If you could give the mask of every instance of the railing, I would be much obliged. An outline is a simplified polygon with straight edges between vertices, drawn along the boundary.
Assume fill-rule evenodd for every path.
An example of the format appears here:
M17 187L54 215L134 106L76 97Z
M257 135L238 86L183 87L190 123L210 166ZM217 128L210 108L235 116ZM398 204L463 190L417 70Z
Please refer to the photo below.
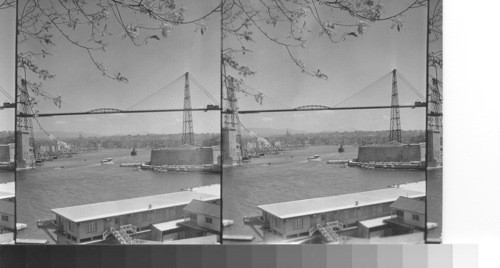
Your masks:
M262 217L263 216L252 216L250 217L244 217L243 219L243 223L246 225L264 225L265 223Z
M108 235L111 234L117 239L119 243L124 245L131 244L140 244L140 242L139 241L132 238L130 236L127 232L128 231L132 232L133 234L137 233L137 227L134 226L130 224L128 225L121 226L118 230L113 227L110 227L109 232L104 231L103 235L103 238Z
M57 227L56 220L52 219L48 220L38 220L37 223L37 228L42 229L57 229Z
M325 227L321 226L321 224L317 224L315 229L319 231L324 238L330 243L335 242L341 242L345 240L345 238L337 234L336 231L340 231L343 230L343 224L337 221L333 221L335 222L328 222ZM314 227L310 229L310 234L313 229Z
M343 230L343 224L338 221L333 221L335 222L330 222L326 223L326 226L332 228L332 229Z

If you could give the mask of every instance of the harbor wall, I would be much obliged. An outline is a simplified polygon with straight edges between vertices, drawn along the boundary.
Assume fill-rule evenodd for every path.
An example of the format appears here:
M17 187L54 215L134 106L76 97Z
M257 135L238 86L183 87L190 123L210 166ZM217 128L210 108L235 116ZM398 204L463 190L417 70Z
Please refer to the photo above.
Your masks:
M358 162L400 162L421 161L424 159L425 153L423 156L421 147L425 145L417 144L388 144L384 145L360 146L358 149Z
M153 149L151 152L151 165L155 166L170 165L194 165L213 164L217 164L216 151L218 151L211 147L184 147L180 146L182 147L176 148ZM220 148L219 151L220 154Z
M222 162L223 165L235 165L241 163L241 157L242 159L241 153L240 144L238 144L237 137L236 128L226 127L222 129L221 137L222 135L222 142L223 146L222 147L223 151L222 156L223 157Z

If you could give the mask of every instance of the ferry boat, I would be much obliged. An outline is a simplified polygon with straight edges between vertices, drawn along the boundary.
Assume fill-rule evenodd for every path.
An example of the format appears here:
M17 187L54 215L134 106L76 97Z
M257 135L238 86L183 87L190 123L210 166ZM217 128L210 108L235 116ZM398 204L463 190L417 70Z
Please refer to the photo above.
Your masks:
M318 155L314 155L310 157L308 157L308 161L321 161L320 157L319 159L320 156Z
M111 158L107 158L105 159L100 161L101 164L114 164L113 159Z

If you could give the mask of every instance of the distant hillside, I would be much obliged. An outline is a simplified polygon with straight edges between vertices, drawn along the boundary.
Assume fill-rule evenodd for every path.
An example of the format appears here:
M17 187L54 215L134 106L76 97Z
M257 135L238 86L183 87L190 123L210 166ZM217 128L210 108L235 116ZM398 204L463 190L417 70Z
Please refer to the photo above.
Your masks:
M102 135L89 133L81 132L72 132L58 131L54 131L49 133L60 139L69 139L78 138L80 134L84 137L98 137ZM38 139L48 139L48 135L43 132L35 132L35 138Z

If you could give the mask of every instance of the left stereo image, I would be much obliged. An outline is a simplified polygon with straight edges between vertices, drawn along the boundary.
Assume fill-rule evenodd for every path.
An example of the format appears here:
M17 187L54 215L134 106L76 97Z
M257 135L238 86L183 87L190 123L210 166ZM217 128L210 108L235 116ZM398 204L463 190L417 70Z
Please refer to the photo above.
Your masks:
M17 226L16 244L126 245L149 244L220 244L222 226L226 221L221 217L220 52L221 45L220 24L220 1L181 0L177 1L81 1L19 0L17 11L17 77L17 103L15 129L16 150ZM14 176L11 171L6 178L11 181Z
M15 239L15 231L16 227L15 214L15 136L14 132L15 126L15 30L15 7L13 1L1 1L0 6L0 40L0 245L5 244L13 244ZM22 228L24 225L17 225L17 228Z

